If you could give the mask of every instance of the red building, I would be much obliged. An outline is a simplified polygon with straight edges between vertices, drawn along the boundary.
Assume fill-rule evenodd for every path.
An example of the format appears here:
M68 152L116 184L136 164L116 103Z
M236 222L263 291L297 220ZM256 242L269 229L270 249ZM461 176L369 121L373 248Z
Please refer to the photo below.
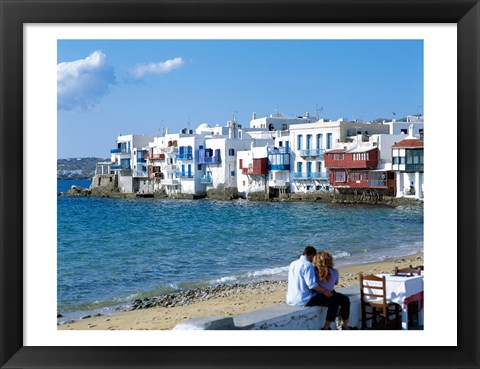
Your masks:
M325 160L325 167L329 169L330 173L329 179L331 187L338 188L362 188L367 189L371 188L388 189L395 190L395 184L394 173L390 171L376 170L379 162L379 151L377 147L356 147L352 149L338 149L327 151L324 156Z

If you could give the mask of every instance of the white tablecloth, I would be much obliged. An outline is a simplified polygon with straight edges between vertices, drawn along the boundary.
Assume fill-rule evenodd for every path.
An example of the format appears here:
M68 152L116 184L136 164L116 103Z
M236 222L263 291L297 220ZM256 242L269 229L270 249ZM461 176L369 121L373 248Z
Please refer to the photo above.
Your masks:
M385 276L386 282L386 294L387 300L399 304L402 308L402 329L408 329L408 314L407 303L418 300L423 300L423 275L405 276L396 276L389 274L378 274L377 276L381 277ZM365 281L365 284L376 285L378 282L370 281Z

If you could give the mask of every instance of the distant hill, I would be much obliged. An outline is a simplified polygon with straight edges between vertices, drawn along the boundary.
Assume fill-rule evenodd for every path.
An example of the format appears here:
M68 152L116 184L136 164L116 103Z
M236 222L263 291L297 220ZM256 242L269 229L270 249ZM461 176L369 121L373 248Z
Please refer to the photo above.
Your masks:
M95 174L96 163L103 161L109 161L110 159L91 157L84 158L79 158L57 159L57 179L91 179Z

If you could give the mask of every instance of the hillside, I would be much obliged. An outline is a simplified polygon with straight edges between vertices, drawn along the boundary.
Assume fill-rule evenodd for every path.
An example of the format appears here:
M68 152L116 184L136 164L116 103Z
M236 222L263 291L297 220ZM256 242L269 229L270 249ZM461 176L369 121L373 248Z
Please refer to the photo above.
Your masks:
M109 159L91 157L79 158L57 159L57 179L91 179L94 175L97 162L105 161L109 161Z

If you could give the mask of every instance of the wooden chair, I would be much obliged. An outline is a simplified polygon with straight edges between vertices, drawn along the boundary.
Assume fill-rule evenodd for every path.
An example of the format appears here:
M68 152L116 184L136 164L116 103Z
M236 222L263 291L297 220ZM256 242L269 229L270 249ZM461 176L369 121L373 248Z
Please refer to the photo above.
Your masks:
M360 272L360 296L362 319L362 329L366 329L368 320L372 320L372 329L376 329L380 319L381 328L386 329L392 328L395 329L401 329L401 306L386 299L386 283L385 276L381 277L374 275L364 275Z
M410 267L406 267L402 268L395 267L394 272L395 275L402 274L417 275L421 275L421 269L417 268L413 268L410 264Z

